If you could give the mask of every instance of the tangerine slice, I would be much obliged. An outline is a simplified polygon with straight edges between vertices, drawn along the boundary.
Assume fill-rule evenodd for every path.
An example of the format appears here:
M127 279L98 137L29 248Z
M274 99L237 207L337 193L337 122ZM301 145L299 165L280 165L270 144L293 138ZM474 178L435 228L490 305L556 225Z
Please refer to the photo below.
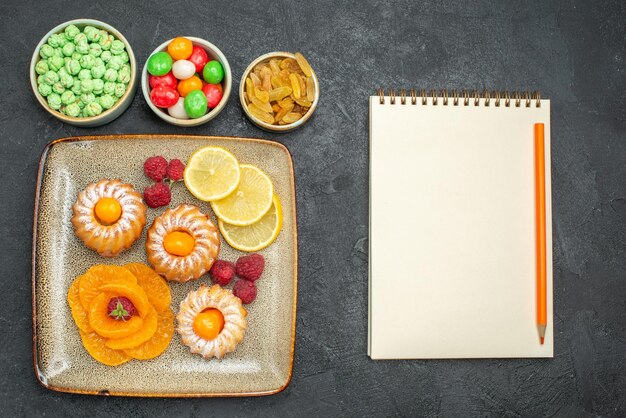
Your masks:
M150 303L159 313L169 309L171 302L171 294L170 289L165 280L155 271L146 265L139 263L131 263L124 266L127 269L137 278L137 283L145 292Z
M141 329L144 321L140 316L132 316L129 320L123 321L116 320L108 315L108 304L113 295L102 292L91 301L91 305L88 316L90 325L96 333L102 337L109 338L121 338L126 337L135 333Z
M73 281L68 291L67 299L70 307L72 316L78 328L82 331L88 333L93 331L89 324L88 316L87 312L83 307L80 301L79 294L79 283L80 279L78 278Z
M155 309L151 308L149 312L144 319L142 328L135 333L123 338L112 338L106 341L105 345L110 348L115 350L133 348L149 340L155 333L157 329L158 319L158 315Z
M112 282L100 285L100 291L110 294L112 297L121 296L128 298L132 303L138 312L138 313L141 318L145 318L152 307L144 290L138 284L122 281L112 281ZM133 275L127 269L121 268L127 271L128 274Z
M84 309L88 311L90 307L90 301L101 292L99 289L101 285L116 280L133 283L137 284L137 279L127 270L122 267L113 265L93 265L84 275L77 277L80 279L79 286L79 291L80 301Z
M106 365L115 366L122 364L132 359L133 358L122 351L110 349L105 344L105 339L93 332L87 333L80 331L80 335L85 348L94 359Z
M140 345L134 348L123 350L125 354L139 360L145 360L157 357L165 351L169 345L173 337L174 331L174 315L170 308L166 310L158 313L158 322L156 331L151 339Z

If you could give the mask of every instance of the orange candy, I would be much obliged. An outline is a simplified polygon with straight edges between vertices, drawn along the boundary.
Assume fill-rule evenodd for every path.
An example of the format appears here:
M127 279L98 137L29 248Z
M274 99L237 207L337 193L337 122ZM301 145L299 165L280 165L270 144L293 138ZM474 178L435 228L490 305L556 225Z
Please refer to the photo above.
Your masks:
M193 251L195 244L195 240L189 233L182 231L174 231L167 234L164 239L163 244L166 251L170 254L183 257L189 255Z
M194 332L203 339L211 340L217 337L224 327L224 318L222 313L218 309L210 308L199 313L194 320L193 325Z
M122 212L122 208L120 204L116 199L109 197L104 197L99 200L96 204L94 210L95 214L102 224L109 225L115 223L121 216Z
M192 53L193 46L191 41L183 37L175 37L170 43L167 48L167 50L171 57L175 60L181 60L186 59L190 57Z
M178 84L177 89L181 97L185 97L192 91L197 90L201 90L203 86L201 79L195 75L185 80L181 80Z

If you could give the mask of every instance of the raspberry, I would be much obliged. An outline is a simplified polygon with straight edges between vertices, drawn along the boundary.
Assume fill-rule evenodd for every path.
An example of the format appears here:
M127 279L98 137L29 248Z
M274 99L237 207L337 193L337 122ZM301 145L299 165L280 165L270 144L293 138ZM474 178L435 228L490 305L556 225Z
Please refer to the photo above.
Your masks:
M237 276L243 279L251 281L255 281L259 279L264 269L265 261L262 255L258 254L250 254L252 255L243 256L238 259L236 263L236 272Z
M166 159L161 156L154 156L147 159L144 163L144 173L151 179L158 182L162 181L166 176L168 164Z
M107 308L108 315L112 317L116 320L127 320L137 313L136 309L132 303L128 298L124 297L115 297L110 299Z
M152 186L145 189L144 192L144 199L146 203L149 207L154 208L168 205L171 200L171 193L170 189L166 184L162 182L158 182Z
M233 291L234 295L241 299L243 304L248 304L254 301L256 297L257 293L257 289L254 282L242 279L236 282L234 286Z
M167 167L166 173L168 178L173 181L178 181L183 179L183 175L185 166L179 159L172 159Z
M233 263L229 261L223 260L216 260L209 271L210 276L213 282L222 286L228 285L233 278L235 274L235 267Z

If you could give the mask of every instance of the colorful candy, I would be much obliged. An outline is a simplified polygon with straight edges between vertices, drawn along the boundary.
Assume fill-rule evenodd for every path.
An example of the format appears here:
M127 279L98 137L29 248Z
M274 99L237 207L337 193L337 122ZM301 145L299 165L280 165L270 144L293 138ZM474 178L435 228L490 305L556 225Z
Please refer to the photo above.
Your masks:
M224 77L224 69L220 62L214 60L210 61L206 51L201 46L195 45L188 39L181 37L176 37L167 45L167 51L156 52L147 61L148 79L151 90L150 99L156 107L167 109L169 115L178 119L200 118L205 115L208 110L217 107L223 98L223 91L220 83ZM119 70L117 74L104 74L104 80L113 82L119 79L121 68L115 68L121 63L115 63L107 66L115 70ZM112 55L103 47L99 59L104 62L114 60L122 54ZM102 89L106 92L110 90L110 86L105 83ZM42 65L39 69L45 78L45 69ZM86 60L94 66L98 64L95 60L92 64L90 59ZM43 55L55 53L46 50Z

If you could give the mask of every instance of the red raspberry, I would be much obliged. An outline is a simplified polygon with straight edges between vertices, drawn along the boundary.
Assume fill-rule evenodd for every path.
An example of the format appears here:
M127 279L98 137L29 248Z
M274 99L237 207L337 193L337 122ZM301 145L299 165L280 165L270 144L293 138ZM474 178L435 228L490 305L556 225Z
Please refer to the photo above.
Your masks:
M228 285L233 278L235 274L235 266L232 262L224 260L216 260L209 271L209 274L213 282L222 286Z
M147 159L144 163L144 173L151 179L158 182L162 181L166 176L168 164L166 159L161 156L155 156Z
M255 281L259 279L264 269L265 261L262 255L258 254L250 254L252 255L243 256L238 259L236 263L236 272L237 276L243 279L251 281Z
M128 298L124 297L115 297L110 299L107 307L107 311L108 315L112 317L116 320L127 320L137 313L136 309L132 303Z
M144 192L144 199L146 203L149 207L154 208L168 205L171 200L171 193L170 189L167 184L162 182L158 182L152 186L145 189Z
M257 289L254 282L242 279L236 282L234 286L233 291L234 295L241 299L243 304L248 304L254 301L257 295Z
M170 180L174 181L178 181L183 179L183 175L185 166L179 159L172 159L167 167L167 176Z

